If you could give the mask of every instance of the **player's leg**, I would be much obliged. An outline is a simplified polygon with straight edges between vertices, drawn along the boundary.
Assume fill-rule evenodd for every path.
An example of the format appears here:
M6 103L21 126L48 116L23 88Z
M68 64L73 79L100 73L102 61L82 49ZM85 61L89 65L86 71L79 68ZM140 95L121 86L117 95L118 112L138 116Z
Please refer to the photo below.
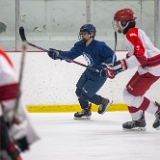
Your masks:
M80 112L76 112L74 115L74 119L90 119L91 113L91 103L90 103L86 100L81 97L82 89L85 84L88 80L86 73L87 72L84 72L79 79L76 85L76 92L75 90L76 95L78 98L78 100L82 110Z
M96 94L101 87L102 87L106 80L106 78L104 77L99 77L91 75L89 79L85 84L83 88L81 93L81 97L85 100L86 100L97 105L99 105L98 113L101 114L105 113L106 109L108 108L110 103L109 99L108 99Z
M84 100L81 96L81 91L82 93L81 89L76 88L78 89L76 89L76 94L78 98L79 103L82 109L80 112L76 112L74 115L74 119L90 119L91 115L91 103L90 103L86 100Z
M139 127L139 129L140 129L146 126L144 114L145 111L154 115L158 108L154 103L147 98L143 96L153 83L157 81L160 78L154 76L149 73L148 73L141 75L137 72L136 73L131 79L127 85L126 89L124 91L123 95L124 99L128 105L128 108L132 118L132 120L131 122L127 122L123 124L123 128L131 129L132 128ZM128 125L129 123L130 125L130 126Z
M131 115L132 119L131 121L126 121L128 122L123 123L122 128L125 129L135 129L142 130L146 130L145 125L146 127L146 124L145 115L143 111L137 109L137 111L135 107L129 106L128 105L128 109Z
M156 101L155 104L158 108L159 109L155 112L155 116L156 118L152 126L154 126L152 127L158 130L160 129L160 106Z

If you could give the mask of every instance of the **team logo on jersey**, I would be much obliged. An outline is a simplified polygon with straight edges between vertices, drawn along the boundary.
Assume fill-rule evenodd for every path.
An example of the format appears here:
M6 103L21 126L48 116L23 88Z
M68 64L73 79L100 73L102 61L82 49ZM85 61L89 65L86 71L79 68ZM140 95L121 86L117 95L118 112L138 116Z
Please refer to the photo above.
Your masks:
M130 35L131 37L136 36L138 36L134 33L131 33Z
M93 66L93 60L90 55L85 53L86 52L83 52L83 56L85 59L88 65L89 66Z

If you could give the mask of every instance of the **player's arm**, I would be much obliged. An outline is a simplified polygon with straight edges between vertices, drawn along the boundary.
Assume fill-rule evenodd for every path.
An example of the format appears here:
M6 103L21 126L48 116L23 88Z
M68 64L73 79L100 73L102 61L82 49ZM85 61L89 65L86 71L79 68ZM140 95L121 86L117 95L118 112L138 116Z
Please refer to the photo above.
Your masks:
M129 58L127 58L120 60L117 61L112 64L110 64L106 65L106 76L112 79L118 74L121 72L126 70L127 69L131 69L135 67L144 65L146 64L146 60L144 56L134 55L130 56Z
M110 64L106 65L106 76L112 79L118 74L123 71L125 71L127 69L131 69L138 66L141 66L141 64L137 58L139 55L138 56L133 55L131 56L128 58L127 58L120 60L117 61L112 64ZM143 57L140 57L141 60L143 60ZM145 58L144 60L144 65L145 63Z
M117 57L114 51L108 46L104 43L102 43L103 46L101 50L101 55L103 58L103 63L102 61L101 66L100 75L102 76L106 76L107 72L106 74L107 70L106 65L109 66L113 66L114 62L118 61L117 60ZM108 76L107 76L107 77L111 78Z
M74 59L81 55L81 47L79 43L78 42L69 50L71 51L64 51L58 50L51 48L50 48L48 52L48 56L54 60L61 59L59 60L63 60L63 56L65 59L65 57L73 60Z
M101 43L102 47L101 48L101 53L100 51L102 58L103 56L104 62L104 63L109 64L116 61L117 59L117 57L114 51L108 46L104 43Z
M142 66L142 67L147 65L148 61L148 60L146 56L146 49L144 45L143 44L143 39L140 38L141 36L142 38L144 33L142 31L138 31L140 30L136 28L132 29L131 31L127 32L126 37L126 43L129 49L129 52L132 53L134 53L127 59L126 63L127 61L128 68L133 68L137 66ZM128 55L130 55L129 53Z

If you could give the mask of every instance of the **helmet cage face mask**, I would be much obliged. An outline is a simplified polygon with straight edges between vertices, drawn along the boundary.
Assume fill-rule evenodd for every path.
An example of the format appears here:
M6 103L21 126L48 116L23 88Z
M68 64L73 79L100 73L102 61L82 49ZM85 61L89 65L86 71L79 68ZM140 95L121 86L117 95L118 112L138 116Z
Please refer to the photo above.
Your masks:
M131 21L119 21L113 20L112 25L115 31L119 33L122 33L125 28L127 27L130 22ZM119 28L117 25L118 22Z
M115 31L118 32L119 32L119 28L117 26L117 21L113 20L112 23L112 25ZM118 21L118 23L119 23L119 22Z
M82 35L83 32L79 32L78 40L79 38L79 40L83 40ZM87 35L90 35L90 38L94 38L94 33L91 33L85 32L89 34ZM92 36L91 37L91 35L92 35Z

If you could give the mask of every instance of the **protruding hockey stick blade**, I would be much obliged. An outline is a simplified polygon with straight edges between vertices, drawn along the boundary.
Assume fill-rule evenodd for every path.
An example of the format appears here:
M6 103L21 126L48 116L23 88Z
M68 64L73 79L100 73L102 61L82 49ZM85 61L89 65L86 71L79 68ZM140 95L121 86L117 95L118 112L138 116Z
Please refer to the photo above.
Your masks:
M19 28L19 32L21 39L23 42L26 41L25 32L24 33L24 28L22 26Z

